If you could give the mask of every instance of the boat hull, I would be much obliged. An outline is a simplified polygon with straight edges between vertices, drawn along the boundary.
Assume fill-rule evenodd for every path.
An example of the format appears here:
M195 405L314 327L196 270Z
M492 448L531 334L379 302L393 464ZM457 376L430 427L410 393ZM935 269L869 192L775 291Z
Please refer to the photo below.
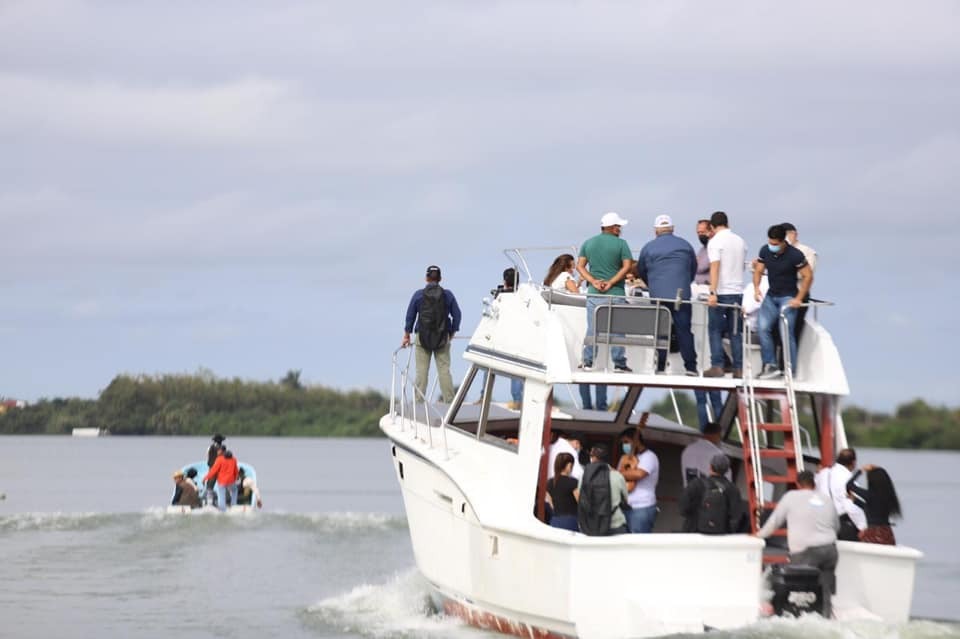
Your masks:
M580 637L591 639L659 636L672 633L696 633L708 628L736 628L756 621L760 612L762 542L749 536L712 537L680 534L627 535L596 538L547 527L529 515L525 521L509 525L480 522L468 497L437 462L402 440L394 440L395 467L402 489L414 553L419 569L434 588L437 607L476 626L525 637Z

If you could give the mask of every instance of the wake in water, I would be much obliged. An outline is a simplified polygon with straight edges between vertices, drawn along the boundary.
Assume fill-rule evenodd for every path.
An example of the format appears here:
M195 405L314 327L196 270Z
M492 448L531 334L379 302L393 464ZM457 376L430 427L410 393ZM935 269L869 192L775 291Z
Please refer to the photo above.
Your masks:
M141 530L192 529L214 528L221 530L233 528L252 529L277 527L331 534L350 532L404 530L406 525L405 517L374 513L343 512L339 513L288 513L280 511L251 511L230 516L210 511L199 511L191 513L169 513L161 506L137 513L99 513L29 512L0 516L0 533L9 533L39 531L91 531L114 527L133 526Z
M436 612L431 603L429 586L417 570L413 569L378 585L365 584L353 588L346 593L325 599L310 607L303 614L306 625L320 629L329 628L376 638L462 637L468 638L505 636L468 627L458 620ZM828 622L815 614L798 618L771 618L731 631L714 631L705 636L715 639L937 639L960 638L960 624L946 622L912 621L905 624L889 624L873 621ZM672 637L701 637L705 635L672 635Z

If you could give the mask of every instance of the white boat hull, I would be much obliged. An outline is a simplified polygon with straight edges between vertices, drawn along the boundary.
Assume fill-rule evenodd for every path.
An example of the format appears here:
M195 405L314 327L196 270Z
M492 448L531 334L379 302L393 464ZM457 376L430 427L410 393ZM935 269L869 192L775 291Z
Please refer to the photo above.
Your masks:
M401 441L395 447L395 466L401 483L414 552L420 570L436 590L436 597L441 608L478 626L517 635L534 637L575 636L590 639L658 636L678 632L701 632L706 628L734 628L752 623L760 616L762 541L745 535L718 537L677 534L636 535L596 538L544 526L530 514L528 523L511 528L483 525L475 515L468 500L440 467Z

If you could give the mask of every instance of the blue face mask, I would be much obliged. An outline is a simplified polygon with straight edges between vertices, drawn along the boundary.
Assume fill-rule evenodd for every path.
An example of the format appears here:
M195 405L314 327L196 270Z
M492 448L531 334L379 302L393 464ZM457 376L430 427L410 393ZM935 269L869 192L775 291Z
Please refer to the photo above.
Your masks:
M783 245L774 245L768 244L768 248L770 252L774 253L778 253L781 249Z
M629 443L624 442L623 444L622 442L622 452L625 454L631 454L632 449L632 445Z

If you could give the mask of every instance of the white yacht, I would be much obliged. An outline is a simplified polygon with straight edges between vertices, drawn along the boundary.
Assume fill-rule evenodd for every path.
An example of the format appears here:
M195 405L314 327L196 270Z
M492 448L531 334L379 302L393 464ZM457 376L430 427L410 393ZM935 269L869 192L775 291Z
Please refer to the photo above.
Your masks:
M395 351L390 411L379 424L392 443L392 459L402 491L417 566L431 586L436 607L475 626L524 637L628 638L743 627L770 613L764 567L787 561L784 531L768 543L749 534L707 535L682 533L677 503L683 489L680 465L681 449L701 436L697 426L641 413L638 407L645 394L695 390L720 391L723 410L710 418L723 425L722 447L730 458L735 482L749 505L753 530L804 468L815 470L821 458L828 465L847 444L839 405L849 389L839 353L815 306L807 315L798 349L796 374L772 380L755 379L760 367L759 349L745 330L743 378L686 376L678 353L669 353L666 370L657 372L656 349L670 344L671 320L665 302L631 297L598 309L594 368L579 370L586 327L586 298L537 285L521 249L510 253L528 281L513 291L484 301L484 312L464 352L470 367L450 405L417 395L408 358ZM659 456L658 515L653 533L595 537L548 526L544 521L548 450L555 431L579 431L591 444L602 442L617 448L622 429L642 425L645 443ZM918 551L907 547L838 542L837 592L833 599L834 616L906 621L910 613ZM582 384L605 384L616 393L616 410L583 410L573 389ZM693 300L693 328L701 369L709 359L705 304ZM608 353L610 345L626 345L631 372L614 372ZM511 379L523 380L520 405L502 401Z

